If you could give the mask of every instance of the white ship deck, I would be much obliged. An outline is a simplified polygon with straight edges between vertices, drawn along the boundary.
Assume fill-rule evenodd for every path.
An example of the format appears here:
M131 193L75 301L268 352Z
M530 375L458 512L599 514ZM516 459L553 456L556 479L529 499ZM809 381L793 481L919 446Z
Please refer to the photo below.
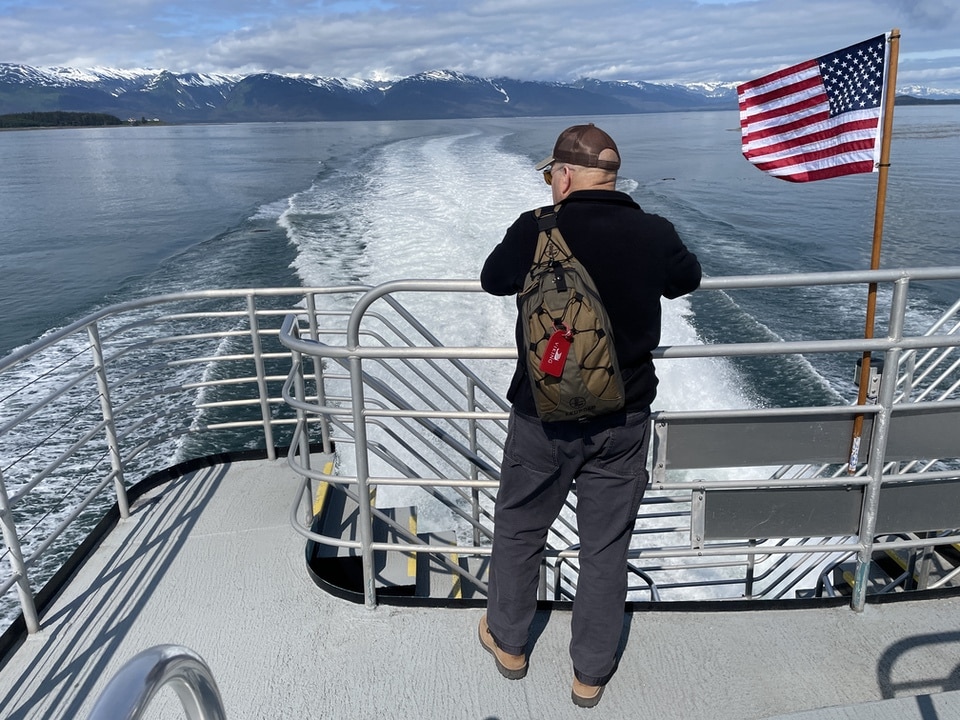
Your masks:
M930 720L960 717L960 598L869 604L861 614L846 607L747 611L653 610L628 616L626 653L598 708L578 709L569 700L571 669L567 652L569 613L559 610L538 615L529 674L521 681L505 681L475 637L481 610L381 606L374 610L329 596L311 581L304 563L304 539L291 528L289 517L299 478L280 460L241 462L204 469L170 482L138 501L129 521L120 523L41 620L41 632L28 638L0 670L0 712L5 719L86 718L109 679L134 655L157 644L180 644L197 651L212 668L229 718L498 718L700 718L743 720L786 716L808 720L882 718ZM143 716L149 718L183 718L183 711L172 690L164 690Z

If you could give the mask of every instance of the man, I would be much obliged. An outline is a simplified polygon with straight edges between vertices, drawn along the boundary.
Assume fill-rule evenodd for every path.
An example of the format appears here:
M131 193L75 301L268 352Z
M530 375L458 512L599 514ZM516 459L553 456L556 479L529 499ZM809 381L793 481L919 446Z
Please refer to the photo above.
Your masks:
M620 160L619 149L607 133L591 124L571 127L561 133L550 156L536 166L551 187L554 204L561 203L556 224L569 247L593 278L611 321L625 392L624 410L583 421L540 422L524 358L523 333L518 317L517 341L520 358L506 397L513 403L496 502L487 612L480 622L479 639L505 677L516 680L526 675L528 631L535 614L539 571L548 530L557 517L575 478L580 570L572 618L573 702L582 707L595 706L615 668L622 627L627 584L627 555L636 515L649 478L646 468L650 409L658 385L650 352L660 343L660 297L675 298L698 288L701 268L667 220L644 212L631 198L615 189ZM538 233L538 223L532 211L521 214L486 260L481 275L482 288L493 295L511 295L522 290L534 259Z

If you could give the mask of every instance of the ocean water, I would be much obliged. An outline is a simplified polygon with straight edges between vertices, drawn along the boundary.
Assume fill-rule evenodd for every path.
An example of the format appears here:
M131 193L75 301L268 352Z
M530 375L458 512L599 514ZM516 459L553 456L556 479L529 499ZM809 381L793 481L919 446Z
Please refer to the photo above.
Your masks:
M559 129L586 118L530 118L526 119L351 123L292 123L0 132L0 353L5 353L98 307L134 297L198 288L373 283L399 278L476 278L486 255L519 212L550 201L549 190L532 164L548 153ZM623 158L620 185L647 210L670 218L709 275L865 269L869 267L878 176L860 175L797 186L765 176L740 157L737 113L713 111L593 118L617 139ZM960 265L960 107L897 107L881 266ZM664 343L755 337L810 338L812 326L831 334L848 334L862 326L865 291L831 288L799 293L788 304L759 293L695 296L664 304ZM660 401L664 407L682 407L686 396L717 406L787 403L850 397L850 368L798 361L774 372L745 360L732 367L713 362L695 372L665 368ZM503 344L512 333L513 303L507 298L493 318L450 318L451 342ZM960 295L960 287L918 288L922 301L915 322L922 325Z
M878 176L859 175L800 186L764 176L741 157L737 113L712 112L605 117L355 123L292 123L0 132L0 354L5 354L100 307L133 298L194 289L375 283L402 278L477 278L484 259L519 212L550 202L550 190L532 166L549 152L560 129L592 119L616 137L623 159L619 186L647 210L670 218L709 276L865 269L869 267ZM897 108L881 266L960 265L960 106ZM664 344L780 338L787 340L862 334L866 290L837 287L775 295L761 292L701 293L664 303ZM657 409L717 408L846 402L854 399L853 369L839 360L809 356L773 364L762 359L688 360L661 364ZM512 297L485 303L486 314L459 314L450 308L421 307L434 321L437 336L453 345L512 345L515 307ZM908 323L923 329L960 295L960 284L912 287L917 302Z

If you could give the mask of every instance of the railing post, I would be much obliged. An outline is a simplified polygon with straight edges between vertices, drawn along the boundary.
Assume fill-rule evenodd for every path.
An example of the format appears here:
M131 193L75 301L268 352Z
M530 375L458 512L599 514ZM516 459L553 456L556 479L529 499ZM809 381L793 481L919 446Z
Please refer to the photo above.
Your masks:
M310 444L308 418L305 410L298 408L297 413L298 424L303 428L299 440L299 449L301 456L301 462L306 469L311 469L310 454ZM303 359L302 355L299 351L291 350L292 360L295 369L294 386L295 395L301 402L305 402L305 384L302 365Z
M269 460L276 460L276 455L272 430L272 413L270 408L259 328L259 323L257 318L255 298L254 294L247 294L247 310L256 372L260 406L267 454Z
M9 498L2 472L0 467L0 524L4 541L8 549L12 572L17 578L17 589L24 618L28 633L34 634L39 631L39 620L26 568Z
M114 475L114 485L117 496L118 508L123 519L127 519L129 515L129 505L126 493L122 460L114 420L113 409L106 372L102 348L97 323L93 323L87 327L93 353L101 409L105 422L105 432Z
M348 357L350 380L355 449L359 531L361 546L362 571L365 605L369 610L377 607L375 574L371 504L372 500L369 485L369 471L363 370L361 356L351 353ZM355 304L348 322L346 344L347 352L354 353L360 349L360 330L365 311L376 298L378 291L383 291L389 284L367 293Z
M366 432L362 368L361 358L352 355L349 359L354 432L357 481L358 506L365 606L372 610L377 604L375 582L372 522L372 514L370 510L371 499L369 487L369 469Z
M472 516L474 521L473 534L473 544L478 547L480 543L480 510L479 506L480 494L479 488L473 486L471 490ZM468 422L469 441L470 451L476 456L479 450L479 444L477 440L477 422L475 416L472 414ZM467 410L472 413L476 412L476 383L468 377L467 382ZM478 481L479 476L478 469L474 463L469 464L469 477L472 482Z
M754 539L749 539L749 546L751 551L747 556L747 562L745 571L744 592L745 599L753 599L756 562L756 555L754 551L757 546L757 541Z
M864 608L869 580L869 571L872 559L874 540L890 421L897 381L897 370L901 347L892 347L885 354L884 367L886 371L882 374L878 399L879 411L875 416L866 475L871 479L866 487L861 518L859 540L860 547L851 599L851 608L859 612ZM902 340L904 320L909 282L907 278L900 278L895 282L890 314L888 337L895 342Z
M310 471L311 466L309 428L307 412L299 406L296 411L297 419L297 428L299 428L299 445L300 461L303 467ZM291 349L291 353L294 377L294 395L301 402L306 402L305 384L303 370L303 356L300 351ZM316 489L311 485L310 497L306 504L306 513L305 520L309 524L313 517L314 509L310 499L316 497ZM295 321L291 328L291 332L295 338L299 339L299 326Z
M326 402L323 369L323 358L310 355L314 370L314 380L317 393L317 400L318 406L325 406ZM306 295L306 301L311 340L319 342L319 334L317 322L316 297L312 292ZM321 440L324 453L329 454L333 451L330 434L329 416L325 413L320 413Z
M906 363L906 367L902 375L902 397L901 402L908 402L913 392L914 375L916 370L916 363L918 351L915 349L910 351Z

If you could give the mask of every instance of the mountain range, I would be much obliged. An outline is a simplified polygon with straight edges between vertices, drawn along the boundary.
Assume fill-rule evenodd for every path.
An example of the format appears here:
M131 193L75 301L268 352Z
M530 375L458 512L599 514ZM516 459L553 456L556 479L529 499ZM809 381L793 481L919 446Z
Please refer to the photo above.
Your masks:
M170 123L323 120L376 120L622 114L692 110L736 109L735 83L663 84L585 79L570 83L527 81L504 78L482 78L444 70L427 72L388 82L263 73L245 75L178 73L162 70L79 69L58 67L42 68L0 62L0 114L42 111L106 112L124 119L158 119ZM914 98L960 99L960 92L938 94L924 88L908 88Z

